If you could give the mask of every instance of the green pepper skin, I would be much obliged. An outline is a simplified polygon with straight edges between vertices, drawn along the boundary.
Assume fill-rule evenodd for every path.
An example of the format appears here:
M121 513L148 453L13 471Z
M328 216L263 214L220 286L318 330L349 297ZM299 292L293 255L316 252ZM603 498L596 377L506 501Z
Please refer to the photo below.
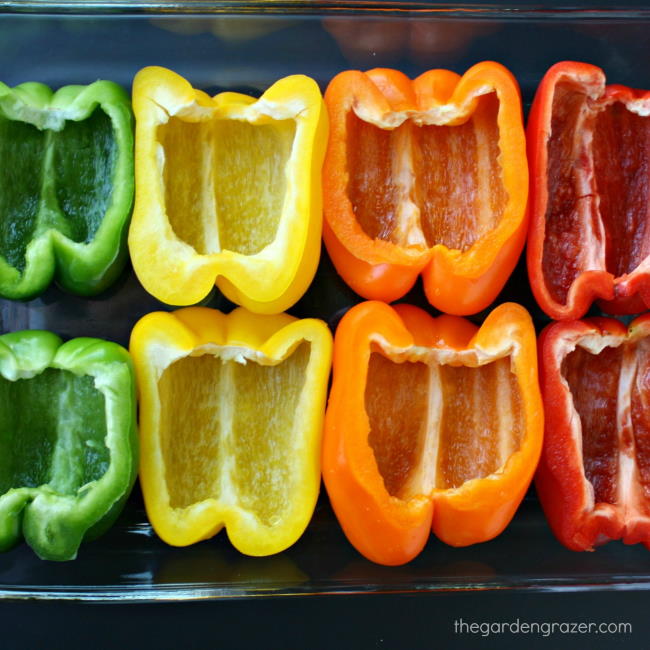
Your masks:
M122 87L110 81L98 81L86 86L66 86L53 93L45 84L30 82L11 88L0 82L0 295L12 299L29 299L41 293L54 280L65 290L81 295L94 295L106 289L118 277L127 259L126 239L134 194L133 119L129 97Z
M119 514L135 480L138 460L135 378L129 353L117 344L93 338L77 338L64 343L54 334L44 331L23 331L0 336L0 481L5 491L0 496L0 550L7 550L23 538L43 560L73 560L82 541L96 536L108 528Z

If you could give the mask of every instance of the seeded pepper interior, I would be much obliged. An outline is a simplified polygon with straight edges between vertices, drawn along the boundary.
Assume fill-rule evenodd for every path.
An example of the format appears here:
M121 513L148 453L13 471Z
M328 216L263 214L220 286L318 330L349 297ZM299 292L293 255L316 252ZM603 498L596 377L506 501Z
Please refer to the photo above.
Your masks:
M26 247L35 235L49 227L54 227L76 242L88 243L94 237L108 206L111 196L112 174L116 150L110 118L98 107L88 119L78 122L67 121L62 131L40 130L32 124L16 122L0 117L0 187L0 253L15 268L24 271Z
M427 360L395 362L376 348L371 354L365 396L365 406L370 422L370 432L368 440L389 493L403 499L419 494L427 494L434 488L455 488L474 478L483 478L498 470L519 447L523 433L520 391L510 367L510 358L506 357L478 367L443 365L436 358L435 352L421 356Z
M243 509L252 511L267 527L280 520L290 498L292 467L296 461L296 447L300 447L300 431L294 422L305 380L305 370L310 354L310 345L304 343L282 363L275 365L260 365L254 362L244 364L210 355L186 357L175 362L164 371L159 384L161 409L161 444L171 508L183 508L206 499L223 499L236 498Z
M631 111L625 104L614 97L592 99L580 86L568 81L557 85L553 102L552 136L549 140L549 204L547 213L543 268L553 297L559 302L565 302L571 284L579 273L588 269L602 269L617 277L630 273L650 254L650 230L648 223L650 200L650 118ZM577 259L571 259L568 264L558 264L558 252L577 253ZM575 165L578 157L583 164Z
M497 122L498 101L493 93L478 98L476 108L464 123L453 125L417 125L411 120L392 130L382 129L361 119L352 110L348 117L348 144L349 194L355 216L365 233L370 237L391 241L402 246L430 248L437 244L465 251L479 238L494 227L500 219L507 199L499 162L499 134Z
M650 505L645 502L650 493L650 412L646 393L650 370L650 340L644 339L637 342L626 343L618 347L606 347L597 355L578 346L562 363L562 372L567 381L581 423L583 460L586 478L594 488L595 503L627 503L633 509L634 492L641 489L641 510L650 514Z
M168 122L158 127L158 139L165 153L164 180L167 216L176 235L202 255L228 250L247 255L257 254L275 239L285 197L287 180L285 171L295 137L295 121L279 120L262 126L229 120L216 120L192 122L171 116Z
M0 377L0 495L14 488L32 488L47 484L57 493L75 495L81 486L103 477L109 462L109 451L105 444L106 424L104 397L94 386L93 377L75 375L67 370L48 369L31 379L20 379L13 382Z

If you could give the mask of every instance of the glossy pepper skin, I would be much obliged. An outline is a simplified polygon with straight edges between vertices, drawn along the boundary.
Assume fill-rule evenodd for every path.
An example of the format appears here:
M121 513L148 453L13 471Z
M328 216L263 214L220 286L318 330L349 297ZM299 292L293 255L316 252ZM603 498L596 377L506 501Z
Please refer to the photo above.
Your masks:
M531 108L527 129L528 158L530 167L530 222L527 251L527 259L531 288L540 307L555 321L581 318L596 299L604 311L615 314L635 314L650 306L650 283L647 270L650 247L650 117L650 92L605 83L605 74L599 67L565 60L551 67L540 83Z
M548 521L558 540L571 550L585 551L614 539L620 539L627 544L642 543L650 549L650 502L648 496L650 457L650 413L647 396L650 367L648 353L650 330L650 315L646 314L634 320L628 328L613 318L599 318L552 323L541 333L539 344L541 385L545 412L545 438L542 456L536 476L536 489Z
M507 526L529 485L542 449L543 415L538 386L534 328L526 310L512 303L497 306L480 328L459 317L444 315L435 319L419 309L408 305L391 306L372 301L354 306L340 322L334 341L333 380L326 416L323 455L323 475L332 506L350 542L368 559L387 566L406 563L420 552L432 531L443 541L457 547L493 539Z
M0 335L0 550L7 550L23 537L41 558L49 560L70 560L75 558L81 541L96 537L107 529L119 514L133 485L137 469L137 449L135 379L130 356L120 345L98 339L80 338L63 343L56 335L45 331L24 331Z
M327 137L327 119L320 90L314 80L301 75L288 76L272 85L259 99L228 91L211 98L174 73L163 68L151 67L140 70L133 82L133 101L137 124L136 155L137 192L128 245L135 271L146 290L165 303L188 306L204 299L215 285L232 301L256 313L279 313L292 305L303 295L313 278L319 260L322 217L321 169Z
M111 81L98 81L86 86L66 86L54 92L41 83L25 83L12 89L0 82L0 296L13 299L29 299L39 294L54 280L67 291L82 295L98 294L115 281L126 261L126 235L134 194L133 149L133 120L129 97L121 87Z
M327 249L341 277L364 298L389 302L404 296L421 273L428 302L446 313L464 315L479 312L494 300L514 268L523 247L527 225L526 210L528 179L520 93L514 77L500 64L485 61L472 67L461 77L447 70L431 70L412 81L396 70L347 71L335 76L324 95L330 118L330 136L323 172L324 212L324 237Z
M325 402L331 359L331 335L324 322L313 319L298 320L285 314L257 316L240 307L227 316L213 309L193 307L170 313L154 312L139 320L131 335L131 348L138 376L141 443L140 480L148 516L158 535L169 544L183 546L214 536L225 526L232 544L243 553L255 556L269 555L285 549L299 538L311 518L320 487L320 455Z

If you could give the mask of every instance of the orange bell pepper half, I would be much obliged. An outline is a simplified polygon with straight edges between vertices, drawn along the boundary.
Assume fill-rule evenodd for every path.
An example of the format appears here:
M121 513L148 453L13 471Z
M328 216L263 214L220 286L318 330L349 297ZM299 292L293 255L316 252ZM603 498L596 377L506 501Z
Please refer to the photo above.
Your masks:
M447 313L462 315L475 313L489 306L503 287L522 251L526 230L528 176L520 94L516 80L501 64L483 61L461 76L446 70L431 70L412 81L396 70L347 71L335 76L324 95L330 118L330 136L323 174L324 212L324 239L331 259L344 280L362 297L390 302L404 296L422 272L426 295L431 304Z
M543 413L537 374L536 338L531 319L524 308L510 302L497 307L479 328L462 318L445 315L435 319L420 309L406 305L391 306L373 301L354 306L342 319L335 334L332 388L325 420L323 475L332 506L350 542L368 559L384 565L400 565L414 558L426 543L431 529L443 541L456 547L493 539L507 526L530 484L542 449Z

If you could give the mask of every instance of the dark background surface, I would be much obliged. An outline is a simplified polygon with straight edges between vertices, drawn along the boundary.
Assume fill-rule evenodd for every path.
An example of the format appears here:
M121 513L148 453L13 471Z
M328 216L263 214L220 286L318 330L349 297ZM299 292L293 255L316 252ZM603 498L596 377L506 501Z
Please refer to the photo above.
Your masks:
M8 603L0 606L3 648L158 648L162 649L261 648L276 650L336 648L422 649L465 648L647 648L650 629L647 612L650 600L647 592L592 592L552 594L490 592L430 593L415 595L318 596L236 601L220 601L165 604L83 605L68 603ZM611 621L632 623L632 634L505 634L485 636L454 633L454 621L514 622L570 622Z
M43 586L78 585L89 592L92 584L145 588L176 584L188 591L199 584L237 584L243 592L263 594L262 568L272 587L291 592L295 566L307 578L308 596L274 597L153 604L93 604L53 601L6 601L0 604L0 648L174 647L275 648L617 647L650 646L649 592L626 590L648 584L650 556L644 549L611 544L592 554L573 554L561 548L549 533L533 493L503 537L479 548L450 550L433 540L420 558L402 569L377 568L361 559L343 538L323 497L317 517L297 546L277 559L247 561L233 552L224 536L189 549L171 550L144 532L138 489L114 531L83 550L77 562L59 565L37 561L24 546L0 557L0 583L32 587L36 597ZM281 76L298 72L310 74L324 87L335 73L345 68L396 67L413 76L433 67L448 67L459 72L487 57L507 64L521 84L525 104L529 104L536 86L550 64L563 59L584 60L604 67L610 81L650 88L650 18L643 3L627 2L647 13L531 13L519 18L507 11L448 17L423 13L290 16L183 17L0 16L0 79L11 85L34 79L56 86L110 78L128 87L135 71L148 64L165 65L186 76L194 85L208 90L237 89L257 94ZM1 331L41 327L51 329L67 338L82 335L100 336L126 344L133 324L145 312L165 307L146 295L129 270L110 292L91 301L67 296L55 287L30 303L0 303ZM528 634L483 636L454 634L454 620L470 622L631 622L632 635ZM313 287L291 312L299 316L321 316L334 326L344 310L359 299L341 284L325 258ZM547 321L531 299L522 263L498 300L518 300L530 309L539 328ZM398 591L409 585L421 593L339 595L337 590L362 589L363 584L381 591ZM564 590L533 593L506 589L526 585ZM229 306L216 292L206 303L226 310ZM419 285L407 300L424 304ZM604 2L573 3L573 7L605 6ZM475 590L480 583L501 589ZM570 6L556 1L546 6Z

